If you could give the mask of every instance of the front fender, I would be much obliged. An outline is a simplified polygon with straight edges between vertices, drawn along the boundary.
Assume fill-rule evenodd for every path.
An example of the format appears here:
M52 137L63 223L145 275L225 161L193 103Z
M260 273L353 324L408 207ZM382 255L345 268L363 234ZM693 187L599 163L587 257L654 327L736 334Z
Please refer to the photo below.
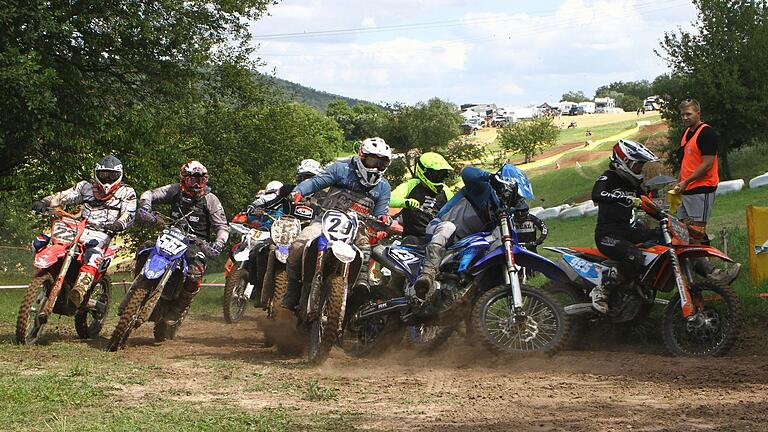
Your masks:
M41 250L35 255L34 262L34 267L41 269L46 269L57 263L59 259L67 253L67 249L65 246L58 244L49 244L48 246Z
M704 245L687 245L675 247L676 252L680 258L685 258L687 259L703 257L711 257L719 259L726 262L733 263L733 260L715 247Z
M149 258L142 269L142 273L147 279L152 280L160 278L165 272L168 268L171 265L172 261L165 257L159 254L152 254Z
M555 282L569 282L570 279L564 270L554 262L540 255L516 246L514 249L515 261L519 266L527 268L539 272L549 279ZM475 276L484 270L504 263L504 246L499 246L476 262L471 269L472 275Z

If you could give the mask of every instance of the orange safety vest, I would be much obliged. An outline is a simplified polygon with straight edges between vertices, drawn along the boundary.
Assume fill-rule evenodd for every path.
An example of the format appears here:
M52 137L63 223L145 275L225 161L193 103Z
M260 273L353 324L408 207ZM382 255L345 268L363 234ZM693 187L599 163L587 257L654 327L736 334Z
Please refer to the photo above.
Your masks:
M711 127L703 122L689 141L685 140L691 128L686 129L682 136L681 145L684 149L684 153L681 167L680 178L684 180L691 176L696 169L702 164L702 155L697 145L697 140L701 131L706 127ZM718 166L718 156L715 155L714 163L710 170L702 177L688 184L685 190L689 190L697 187L706 186L716 187L719 183Z

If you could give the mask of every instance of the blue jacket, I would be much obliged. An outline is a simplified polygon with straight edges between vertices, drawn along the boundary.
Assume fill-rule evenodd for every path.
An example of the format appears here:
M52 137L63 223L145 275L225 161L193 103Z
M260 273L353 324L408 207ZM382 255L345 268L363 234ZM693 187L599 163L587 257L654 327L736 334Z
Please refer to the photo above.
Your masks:
M383 179L372 188L366 187L361 184L352 158L347 158L335 162L329 165L319 174L300 183L294 190L301 193L304 196L308 196L331 186L352 191L365 193L374 201L373 216L379 216L388 214L391 191L390 185L386 179Z
M489 220L494 216L489 214L489 209L498 209L500 206L500 201L497 195L491 186L489 180L491 174L479 168L468 166L462 170L461 175L464 187L457 192L452 199L445 204L436 217L440 218L444 215L463 198L467 199L478 214L483 218Z

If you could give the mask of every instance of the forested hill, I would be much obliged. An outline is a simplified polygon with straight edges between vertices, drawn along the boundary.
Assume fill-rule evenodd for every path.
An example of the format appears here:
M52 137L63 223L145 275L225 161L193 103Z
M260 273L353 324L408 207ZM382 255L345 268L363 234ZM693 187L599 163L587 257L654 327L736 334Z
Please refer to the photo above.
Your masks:
M289 99L298 102L304 103L324 113L329 103L335 99L341 99L345 101L351 106L360 103L372 103L370 102L333 94L318 90L275 77L269 77L274 81L278 87L284 91Z

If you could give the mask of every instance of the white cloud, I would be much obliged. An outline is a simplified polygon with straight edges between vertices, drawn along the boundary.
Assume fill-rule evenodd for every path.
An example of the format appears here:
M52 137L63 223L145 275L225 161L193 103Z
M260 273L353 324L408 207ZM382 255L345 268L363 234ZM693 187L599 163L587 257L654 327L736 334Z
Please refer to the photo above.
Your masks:
M270 9L272 15L252 25L254 35L361 28L372 30L333 36L264 40L259 50L269 69L275 68L278 76L330 92L371 100L415 102L437 96L459 103L469 100L502 103L533 103L556 99L567 90L583 90L588 94L600 85L619 80L651 79L665 70L664 63L652 53L664 32L691 21L695 15L693 7L685 0L541 0L542 5L522 6L497 0L451 1L426 0L422 1L384 0L362 4L351 0L288 0ZM435 22L440 24L385 31L387 26Z

